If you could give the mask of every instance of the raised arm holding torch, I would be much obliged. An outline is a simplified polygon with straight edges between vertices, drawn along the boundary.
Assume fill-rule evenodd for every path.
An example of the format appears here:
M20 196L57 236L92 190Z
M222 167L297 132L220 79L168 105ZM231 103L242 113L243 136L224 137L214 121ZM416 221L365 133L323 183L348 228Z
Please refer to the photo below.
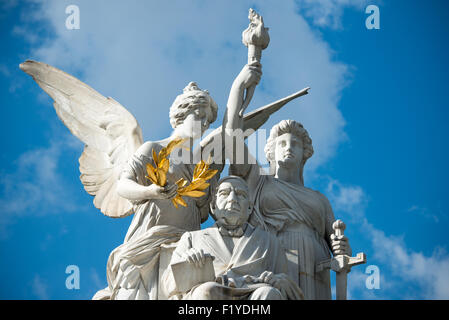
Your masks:
M260 64L262 52L269 45L270 39L268 32L268 28L264 27L263 18L252 9L250 9L248 17L250 21L248 28L242 33L242 41L244 45L248 48L248 65ZM256 86L255 85L248 88L246 92L245 97L242 108L239 114L242 117L244 111L247 107L254 93Z

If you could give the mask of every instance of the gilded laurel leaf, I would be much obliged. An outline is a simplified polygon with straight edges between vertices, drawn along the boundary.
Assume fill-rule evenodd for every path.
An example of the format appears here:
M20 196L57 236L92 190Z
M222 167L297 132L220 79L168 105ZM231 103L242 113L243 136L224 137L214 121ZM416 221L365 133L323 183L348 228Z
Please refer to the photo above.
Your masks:
M183 194L181 193L187 192L193 190L193 186L194 187L192 184L192 183L188 185L179 189L178 190L178 194Z
M184 143L187 139L177 138L176 139L172 141L168 144L166 148L167 150L167 154L170 154L173 150L173 149L178 147Z
M152 149L152 153L153 159L154 162L156 167L158 167L158 162L159 164L158 158L154 149Z
M158 156L159 159L165 158L169 156L173 150L183 144L187 139L175 138L175 139L169 142L167 146L161 149Z
M187 207L187 204L183 198L179 195L178 195L174 198L173 199L176 203L185 207Z
M209 166L212 158L210 156L206 163L203 159L195 166L191 183L189 185L187 180L182 178L175 182L178 187L177 195L173 198L171 200L176 209L179 205L187 207L187 203L181 196L200 197L206 194L203 191L211 185L206 181L213 177L219 170L209 170ZM167 182L167 173L169 169L169 161L168 157L174 148L181 146L187 139L176 138L169 142L167 146L161 149L158 156L153 148L152 154L155 165L154 168L151 164L147 164L148 179L160 186L165 186Z
M153 184L157 184L157 181L152 179L150 178L152 177L146 176L145 177L150 180Z
M194 174L193 180L195 180L202 173L206 165L206 164L202 159L196 166L196 173L197 173L196 175Z
M202 183L198 185L197 185L195 189L198 190L204 190L209 187L210 184L206 182L204 182Z
M158 168L159 168L165 172L166 173L168 172L169 168L169 159L163 158L159 164Z
M204 193L206 192L195 190L191 190L193 191L188 191L183 193L182 195L184 196L195 197L200 197L206 194Z
M147 172L148 176L147 177L152 183L157 184L157 178L155 174L155 170L153 166L151 164L147 164L146 167Z
M204 172L200 177L201 178L205 180L209 180L219 171L217 170L208 170Z
M176 186L177 184L178 188L182 188L183 187L187 184L187 180L183 179L185 178L181 178L177 181L176 182Z
M156 168L154 172L155 172L156 179L157 183L155 183L159 186L161 186L161 184L159 170Z
M152 151L152 155L155 166L154 168L150 163L146 166L148 174L147 178L152 181L152 183L156 184L160 186L165 186L167 182L167 174L170 166L170 162L168 158L167 158L173 149L184 143L185 139L176 138L167 145L168 146L161 149L158 156L153 148ZM187 182L182 182L183 187Z
M167 182L167 179L166 172L165 172L162 170L159 171L160 177L161 186L165 186Z
M165 159L167 156L166 149L164 148L162 148L158 155L158 159Z
M205 179L201 178L197 178L193 180L191 184L193 186L199 185L200 184L206 181Z
M198 168L199 168L198 164L197 164L194 169L193 175L193 179L198 176Z

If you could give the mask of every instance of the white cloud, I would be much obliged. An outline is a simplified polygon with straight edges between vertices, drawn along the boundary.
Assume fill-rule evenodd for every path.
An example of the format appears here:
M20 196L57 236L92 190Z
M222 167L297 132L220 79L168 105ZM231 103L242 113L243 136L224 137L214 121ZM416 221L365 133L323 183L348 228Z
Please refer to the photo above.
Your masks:
M17 25L13 27L12 32L13 35L19 37L23 38L30 43L35 44L39 42L40 38L38 34L34 33L30 33L28 28L25 26L24 26Z
M407 212L420 215L424 217L432 220L436 223L438 223L440 220L438 216L439 215L434 214L429 208L423 207L417 205L413 205L405 211L407 211Z
M339 181L331 179L328 184L327 189L327 195L328 193L331 201L332 201L334 210L338 211L351 212L353 215L355 212L360 213L359 208L363 207L365 200L365 194L360 186L343 186Z
M155 140L166 137L169 133L168 108L189 81L197 81L200 87L208 89L220 107L219 120L222 115L232 81L246 62L247 50L241 42L241 33L248 25L247 13L253 1L217 2L190 2L180 1L160 2L138 1L77 1L80 11L80 30L66 30L65 25L65 8L72 1L42 1L41 10L32 13L34 18L49 23L48 29L55 33L56 37L35 46L30 57L49 63L77 76L106 96L112 96L133 113L143 128L145 139ZM312 88L309 95L287 105L266 124L267 129L282 119L291 118L303 123L311 134L316 152L308 164L308 170L315 168L332 157L339 143L346 138L344 130L345 121L338 107L341 92L348 82L348 65L334 61L331 49L297 12L295 1L262 2L255 7L264 17L266 25L270 28L271 44L264 52L262 60L264 75L261 83L255 94L250 110L297 91L307 86ZM34 31L29 28L27 37L33 37Z
M311 19L313 24L320 27L328 27L334 29L340 29L343 27L342 22L342 17L345 10L349 8L355 9L364 12L364 8L368 5L369 0L297 0L298 5L300 12L303 12L306 17Z
M91 280L91 281L94 287L95 292L99 290L103 289L108 286L107 282L101 280L99 276L97 271L93 268L91 268L91 274L90 272Z
M13 71L7 64L0 64L0 76L6 78L3 80L7 80L4 82L9 82L9 86L8 91L11 93L15 93L18 89L22 87L24 78L20 78L14 76Z
M32 282L31 287L33 293L38 299L43 300L47 300L49 299L48 290L48 286L45 280L40 277L39 275L35 275Z
M433 252L431 256L427 256L420 252L416 252L406 247L402 240L394 237L385 235L383 231L378 230L366 222L365 228L371 236L375 255L375 259L389 265L392 269L395 275L420 287L421 291L409 294L428 299L449 299L449 255L444 249L438 248Z
M5 77L9 77L10 76L10 72L7 66L3 64L0 64L0 74Z
M16 161L16 170L11 173L4 173L0 174L0 210L2 214L0 217L0 228L2 236L7 235L5 227L17 217L24 216L31 213L39 215L43 215L48 213L67 212L71 212L84 209L80 205L76 204L63 172L61 170L61 162L65 153L77 151L81 154L82 144L74 138L66 134L67 135L57 135L56 139L51 141L48 147L39 148L28 151L22 154Z
M382 273L387 271L380 266L385 266L391 274L384 274L381 282L382 290L380 294L388 296L388 290L393 292L407 287L407 291L401 293L402 298L409 299L449 299L449 254L442 248L436 248L430 256L409 248L402 238L397 236L386 235L383 231L378 229L368 221L365 215L365 207L368 199L361 186L346 186L335 180L331 180L327 189L327 193L334 208L338 213L346 216L353 225L357 225L364 235L371 241L372 256L368 256L368 264L374 264L378 263ZM366 298L380 297L376 292L367 290L361 293ZM360 274L356 273L355 290L360 290ZM410 291L409 287L417 287L416 291Z

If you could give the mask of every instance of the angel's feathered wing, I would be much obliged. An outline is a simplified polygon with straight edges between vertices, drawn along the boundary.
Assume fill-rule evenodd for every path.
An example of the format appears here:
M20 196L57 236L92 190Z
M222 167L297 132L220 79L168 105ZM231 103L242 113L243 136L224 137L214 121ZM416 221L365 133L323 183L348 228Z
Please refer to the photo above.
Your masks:
M141 128L132 114L112 98L106 98L84 83L70 75L58 69L43 63L28 60L20 65L21 69L32 77L44 91L48 93L54 100L54 107L58 116L71 132L85 144L84 151L79 159L81 175L80 179L88 193L94 196L94 205L105 215L116 218L123 217L133 213L131 203L126 199L119 196L116 190L118 180L124 164L143 143Z

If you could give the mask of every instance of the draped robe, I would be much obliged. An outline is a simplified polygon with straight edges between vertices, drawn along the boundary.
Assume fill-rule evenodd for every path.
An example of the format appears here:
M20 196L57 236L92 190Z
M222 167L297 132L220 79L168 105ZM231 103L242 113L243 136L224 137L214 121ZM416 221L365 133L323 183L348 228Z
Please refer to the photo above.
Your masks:
M208 217L208 207L210 200L210 190L214 188L217 180L215 176L210 180L211 186L205 190L206 194L199 198L184 197L188 207L179 206L177 210L169 199L132 201L134 212L134 216L125 238L124 243L112 251L107 262L107 273L108 287L98 292L92 299L103 299L154 300L158 299L159 273L159 259L162 246L178 241L183 233L187 231L199 230L201 225ZM144 186L151 185L150 180L145 177L147 175L146 168L147 163L154 165L152 157L137 152L129 161L124 170L137 183ZM190 181L193 175L194 165L181 163L176 164L171 160L166 182L175 183L178 179L183 178ZM154 144L155 152L159 152L162 146Z
M250 223L269 231L277 236L288 253L293 253L289 258L289 274L291 278L296 280L303 292L306 299L331 299L330 274L329 269L321 272L315 272L316 263L331 257L329 248L330 236L333 232L332 225L335 219L332 209L326 197L317 191L295 184L286 182L269 175L261 175L259 165L252 165L246 175L240 174L238 166L231 166L231 172L244 178L249 183L254 209L250 218Z
M213 266L215 271L216 281L223 283L223 279L228 279L235 284L235 289L225 285L218 287L221 289L218 297L212 297L212 299L227 299L231 300L246 299L258 288L270 286L269 284L263 283L255 283L254 279L258 277L265 271L270 271L276 274L287 273L287 259L284 251L276 237L268 232L247 224L246 230L237 242L232 252L227 247L216 225L207 229L191 232L186 232L182 237L173 253L171 265L184 260L183 253L192 248L199 250L203 249L205 253L214 256ZM294 290L297 299L301 299L302 295L296 283L288 279L288 286ZM169 287L172 295L177 291L172 277L164 277L167 281L166 286ZM195 290L201 287L201 284L195 286L186 294L181 298L189 299Z

